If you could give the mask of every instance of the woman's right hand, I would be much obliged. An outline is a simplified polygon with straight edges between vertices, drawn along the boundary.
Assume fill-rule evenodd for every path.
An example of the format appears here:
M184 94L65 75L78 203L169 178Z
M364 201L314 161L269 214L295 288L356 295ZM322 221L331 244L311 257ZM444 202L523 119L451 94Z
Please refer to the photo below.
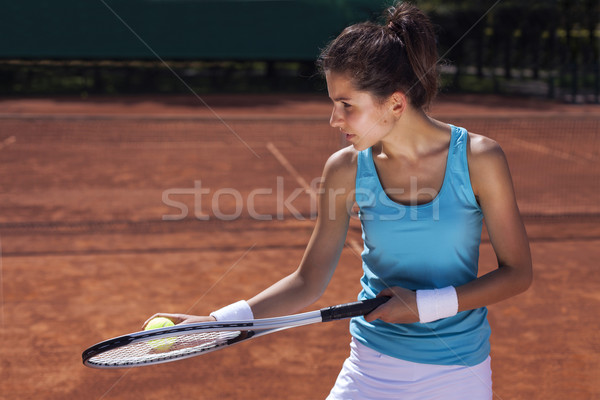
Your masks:
M166 318L170 320L175 324L188 324L202 322L213 322L217 320L211 316L200 316L184 314L157 313L155 314L144 322L142 329L144 329L151 320L158 317L162 317Z

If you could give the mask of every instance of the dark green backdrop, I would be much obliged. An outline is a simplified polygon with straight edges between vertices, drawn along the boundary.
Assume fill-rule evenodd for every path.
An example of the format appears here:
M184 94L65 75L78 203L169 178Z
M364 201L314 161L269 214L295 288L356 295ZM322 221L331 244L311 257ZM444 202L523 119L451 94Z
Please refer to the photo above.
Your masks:
M0 15L0 58L45 59L156 59L156 54L164 59L243 60L315 60L320 48L350 23L369 19L381 12L383 2L370 0L156 0L3 0Z

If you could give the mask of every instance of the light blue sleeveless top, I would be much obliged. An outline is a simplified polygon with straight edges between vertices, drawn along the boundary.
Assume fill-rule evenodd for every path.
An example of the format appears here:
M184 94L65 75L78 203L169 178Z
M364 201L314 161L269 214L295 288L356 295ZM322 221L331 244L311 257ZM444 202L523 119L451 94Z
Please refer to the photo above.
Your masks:
M411 290L440 288L465 284L477 277L480 239L482 228L482 212L475 198L470 181L467 160L467 142L468 134L465 129L451 126L451 139L443 184L434 200L426 204L410 206L400 204L390 199L384 191L375 168L371 148L359 152L356 181L356 197L363 234L364 248L362 255L364 273L361 282L363 288L358 299L372 298L387 287L400 286ZM352 319L350 325L351 334L363 344L383 354L413 362L443 365L475 365L486 360L490 350L489 338L490 334L486 307L459 313L455 316L425 324L390 324L379 320L369 323L362 317Z

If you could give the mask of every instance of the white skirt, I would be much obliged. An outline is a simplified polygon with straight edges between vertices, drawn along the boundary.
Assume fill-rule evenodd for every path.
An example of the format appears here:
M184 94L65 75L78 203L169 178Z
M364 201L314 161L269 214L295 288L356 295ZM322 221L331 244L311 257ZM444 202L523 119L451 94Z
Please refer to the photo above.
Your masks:
M381 400L385 399L404 400L432 400L436 399L451 400L491 400L493 395L491 374L490 357L480 364L472 366L451 365L453 366L423 364L406 361L381 354L365 346L353 339L350 345L351 351L349 358L344 362L343 367L327 400Z

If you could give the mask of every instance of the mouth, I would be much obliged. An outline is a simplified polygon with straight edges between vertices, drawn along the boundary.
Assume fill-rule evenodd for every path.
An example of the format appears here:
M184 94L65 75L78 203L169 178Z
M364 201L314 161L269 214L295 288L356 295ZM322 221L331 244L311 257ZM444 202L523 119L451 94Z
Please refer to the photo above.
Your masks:
M346 140L350 141L350 140L356 136L357 135L355 135L345 132L342 131L342 134L344 134Z

